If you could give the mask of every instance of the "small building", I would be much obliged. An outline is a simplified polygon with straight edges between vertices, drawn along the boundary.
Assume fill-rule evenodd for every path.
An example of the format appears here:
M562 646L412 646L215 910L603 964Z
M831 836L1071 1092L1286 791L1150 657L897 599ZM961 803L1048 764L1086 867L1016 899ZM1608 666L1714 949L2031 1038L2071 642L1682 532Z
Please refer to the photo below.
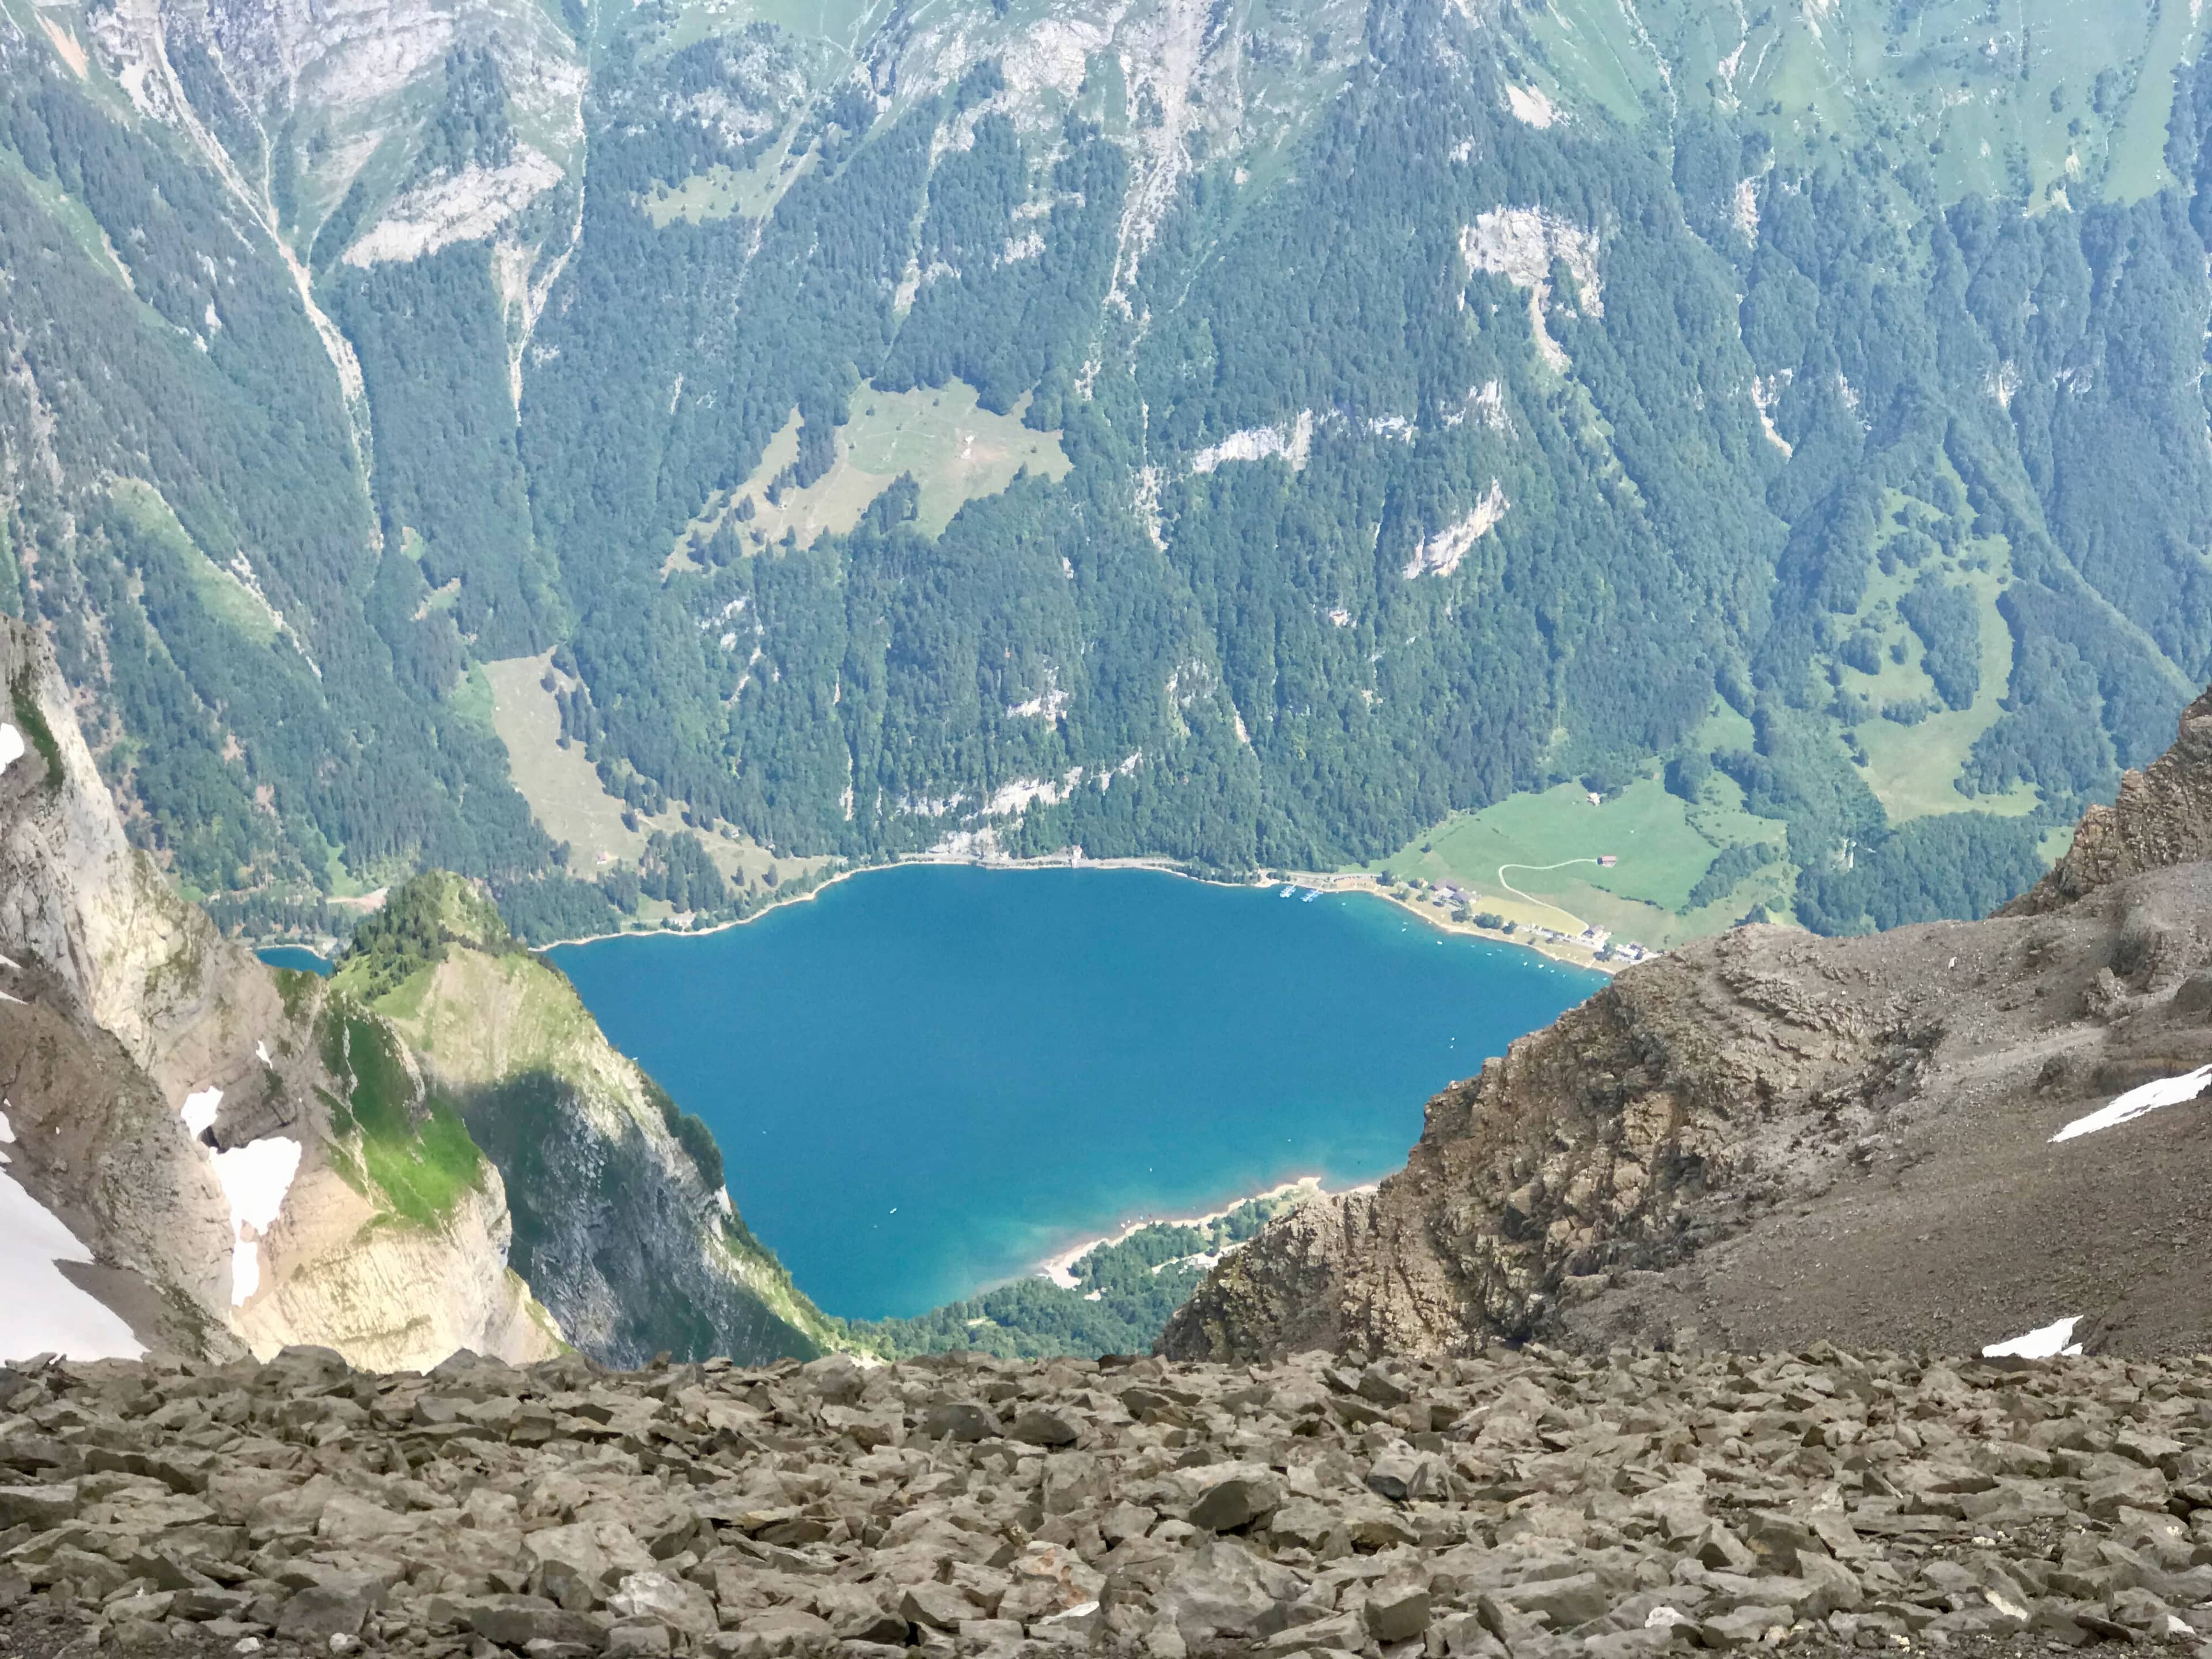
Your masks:
M1618 855L1611 854L1601 854L1597 857L1597 862L1601 867L1612 867L1618 864Z

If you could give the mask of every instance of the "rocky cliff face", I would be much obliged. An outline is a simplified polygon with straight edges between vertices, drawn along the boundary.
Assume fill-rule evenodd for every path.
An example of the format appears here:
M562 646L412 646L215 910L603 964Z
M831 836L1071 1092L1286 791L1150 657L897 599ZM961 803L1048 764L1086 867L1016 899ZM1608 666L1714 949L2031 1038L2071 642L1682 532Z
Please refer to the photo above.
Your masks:
M435 961L422 960L374 1001L417 1055L427 1086L453 1106L503 1177L514 1214L514 1263L577 1346L611 1363L641 1364L664 1350L685 1358L815 1356L836 1345L836 1334L739 1220L720 1180L720 1155L704 1126L685 1117L639 1067L609 1045L564 975L510 940L494 908L458 877L423 877L392 902L434 918ZM372 989L380 957L373 946L340 971L338 990Z
M149 857L130 848L41 639L0 617L0 1134L8 1180L69 1228L93 1260L69 1267L71 1279L126 1322L137 1345L219 1358L311 1340L376 1368L424 1366L465 1347L520 1363L550 1355L568 1337L596 1357L639 1362L662 1350L763 1358L824 1352L836 1335L733 1212L711 1137L607 1043L564 977L509 941L490 904L456 877L423 877L386 907L387 926L331 981L267 969L173 893Z
M8 689L0 750L21 750L0 774L0 1081L10 1143L6 1177L64 1222L95 1259L71 1276L121 1315L139 1343L189 1353L270 1352L309 1338L373 1364L428 1364L463 1346L529 1359L555 1351L555 1334L505 1260L510 1223L495 1173L463 1189L433 1225L409 1225L360 1174L361 1133L349 1121L357 1082L315 1042L325 996L307 976L276 976L171 890L149 858L130 848L42 640L0 618L0 683Z
M1165 1334L1168 1354L1233 1358L1339 1344L1361 1354L1464 1352L1500 1336L1637 1340L1759 1349L1836 1341L1958 1352L2069 1316L2089 1344L2138 1353L2212 1344L2212 1278L2189 1243L2205 1222L2212 1146L2190 1075L2212 1051L2212 707L2198 702L2172 751L2086 817L2074 851L2041 886L1997 917L1831 941L1767 927L1746 927L1622 974L1595 998L1433 1100L1407 1167L1373 1192L1306 1206L1218 1267ZM2171 1079L2172 1109L2059 1139L2061 1131L2140 1087Z

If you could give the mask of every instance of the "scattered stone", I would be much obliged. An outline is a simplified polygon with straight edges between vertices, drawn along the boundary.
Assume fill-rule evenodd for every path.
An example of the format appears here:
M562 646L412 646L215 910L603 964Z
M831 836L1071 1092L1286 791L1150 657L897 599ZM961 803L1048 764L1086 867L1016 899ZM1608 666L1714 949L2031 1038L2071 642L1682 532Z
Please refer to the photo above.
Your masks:
M0 1405L0 1467L57 1475L12 1482L17 1520L0 1531L0 1652L48 1659L61 1643L10 1642L15 1630L99 1623L102 1650L165 1659L259 1651L286 1659L884 1659L915 1651L946 1659L1193 1659L1324 1654L1389 1659L1638 1659L1777 1645L1982 1659L2111 1642L2194 1656L2212 1630L2212 1362L2069 1358L2000 1368L1820 1350L1762 1358L1621 1352L1581 1358L1536 1347L1352 1371L1311 1356L1255 1368L957 1360L741 1369L718 1364L613 1376L574 1357L515 1370L474 1359L424 1376L367 1376L296 1353L264 1367L60 1363L19 1373Z

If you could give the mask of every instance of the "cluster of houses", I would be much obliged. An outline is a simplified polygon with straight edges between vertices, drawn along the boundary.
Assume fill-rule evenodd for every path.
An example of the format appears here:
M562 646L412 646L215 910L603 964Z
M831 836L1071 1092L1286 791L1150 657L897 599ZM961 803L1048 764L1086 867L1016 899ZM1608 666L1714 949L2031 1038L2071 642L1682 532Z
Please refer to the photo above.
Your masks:
M1540 943L1574 945L1591 951L1600 960L1639 963L1657 954L1635 940L1613 941L1608 930L1591 924L1575 934L1534 924L1522 928L1508 923L1508 931L1522 933ZM1439 880L1430 893L1428 902L1436 908L1452 908L1473 906L1480 897L1477 892L1449 880ZM1598 860L1601 866L1611 866L1617 861L1615 855L1604 855Z

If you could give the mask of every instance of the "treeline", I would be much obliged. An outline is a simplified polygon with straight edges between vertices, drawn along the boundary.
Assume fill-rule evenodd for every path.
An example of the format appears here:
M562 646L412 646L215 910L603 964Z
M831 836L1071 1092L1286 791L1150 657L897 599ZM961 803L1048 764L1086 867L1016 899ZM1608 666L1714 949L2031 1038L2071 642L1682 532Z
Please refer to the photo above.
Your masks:
M1021 1279L914 1318L845 1322L845 1330L856 1343L890 1358L947 1352L971 1352L1008 1358L1148 1353L1173 1313L1189 1299L1213 1260L1256 1235L1266 1223L1304 1200L1302 1193L1249 1200L1212 1221L1198 1224L1158 1224L1140 1228L1121 1240L1097 1247L1071 1266L1072 1289L1039 1275Z

